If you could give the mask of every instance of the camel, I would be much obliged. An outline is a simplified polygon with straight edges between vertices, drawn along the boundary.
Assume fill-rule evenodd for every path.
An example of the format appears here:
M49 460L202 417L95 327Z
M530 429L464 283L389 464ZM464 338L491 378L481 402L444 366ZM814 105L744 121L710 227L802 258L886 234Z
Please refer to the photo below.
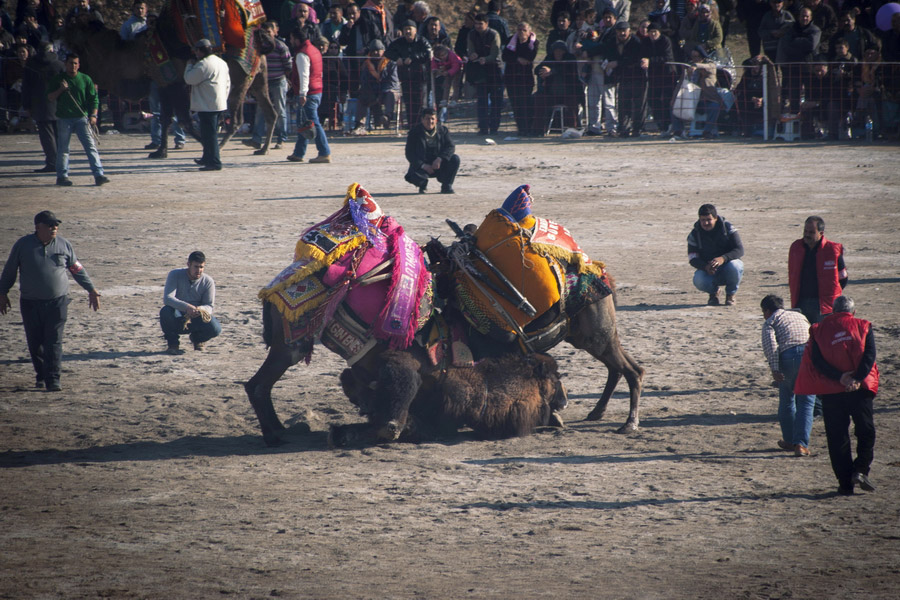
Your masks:
M360 381L353 369L345 369L341 376L341 384L347 396L370 423L333 426L328 437L331 446L364 445L378 441L379 426L389 422L393 417L391 410L394 398L382 392L385 385L394 390L390 380L397 373L415 369L421 376L421 383L410 406L408 424L397 440L419 442L431 440L440 435L454 435L460 427L469 426L482 438L492 439L530 435L539 426L563 426L559 413L567 404L566 392L560 378L555 360L544 354L523 355L515 353L484 359L470 366L449 366L444 369L433 366L421 348L411 348L403 351L391 350L381 354L380 379L374 382Z
M174 32L159 29L160 38L166 41L166 48L177 75L176 82L168 82L158 67L151 61L148 47L153 31L140 33L134 40L126 41L121 39L117 32L93 21L76 17L66 23L64 40L68 47L80 55L83 70L99 87L125 99L139 101L148 96L152 80L159 86L161 109L160 120L162 131L160 147L147 157L154 159L167 158L168 128L174 115L185 130L199 140L190 115L190 92L183 80L183 73L191 54L188 46L176 41ZM266 117L267 134L262 147L254 152L255 156L267 154L275 126L275 109L268 95L267 68L263 52L257 72L248 75L236 60L228 55L224 57L229 67L231 82L225 130L220 145L225 146L243 122L243 104L249 90ZM166 5L157 21L156 28L165 28L170 21L163 17L170 8ZM259 44L261 35L258 30L254 35L255 43Z
M564 339L576 348L584 350L607 367L608 376L600 398L585 420L600 420L604 415L611 397L619 381L624 375L629 387L630 405L628 419L616 432L621 433L634 433L639 427L639 405L644 370L621 345L616 326L614 281L610 275L608 282L611 293L575 311L567 304L563 309L566 318L560 322L565 326L554 330L545 339L537 341L538 347L532 346L532 350L547 351ZM470 256L474 242L475 225L467 225L464 231L454 227L461 239L448 248L435 238L425 245L431 270L436 273L436 293L449 302L451 309L458 302L453 277L458 268L451 258L451 253L457 249ZM483 335L483 341L472 346L494 344L493 353L509 352L521 345L518 337L507 340L490 339ZM549 322L545 319L534 322L546 326ZM470 339L479 334L470 328ZM580 282L585 275L579 275ZM530 333L527 326L524 333Z

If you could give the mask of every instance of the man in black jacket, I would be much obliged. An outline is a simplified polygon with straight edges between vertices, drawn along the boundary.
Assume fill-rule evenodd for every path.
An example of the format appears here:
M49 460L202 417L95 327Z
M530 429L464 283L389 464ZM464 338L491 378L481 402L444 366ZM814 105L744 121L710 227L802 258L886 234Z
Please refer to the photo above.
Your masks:
M454 194L452 185L460 165L460 158L455 153L455 145L446 126L438 125L435 109L427 108L422 111L421 123L411 129L407 138L405 156L410 165L404 180L418 187L419 193L425 193L429 177L435 177L442 184L441 193Z
M608 79L605 83L618 83L618 96L617 103L619 122L619 136L625 138L630 136L639 137L643 128L646 109L648 57L644 47L639 39L633 35L629 23L623 20L615 24L615 38L610 38L604 43L603 54L608 63L606 68L612 72L613 82Z
M385 57L395 62L398 66L398 71L403 90L403 96L406 106L408 127L412 128L420 114L427 93L426 84L426 75L430 69L432 48L429 43L423 38L417 34L417 28L414 21L406 21L402 28L403 33L401 37L391 42L384 54Z
M718 293L718 287L724 285L726 289L725 305L734 305L736 292L739 286L743 272L743 263L740 259L744 253L742 242L736 228L723 218L718 217L716 207L711 204L703 204L698 211L699 218L687 239L689 263L696 269L693 281L696 288L709 294L708 305L717 307L720 303Z
M46 86L50 79L56 75L65 72L65 67L54 52L52 45L48 42L43 45L35 56L28 59L23 77L23 103L37 127L39 138L45 157L45 164L42 168L33 170L39 173L56 173L56 166L57 144L56 103L50 100L46 93Z

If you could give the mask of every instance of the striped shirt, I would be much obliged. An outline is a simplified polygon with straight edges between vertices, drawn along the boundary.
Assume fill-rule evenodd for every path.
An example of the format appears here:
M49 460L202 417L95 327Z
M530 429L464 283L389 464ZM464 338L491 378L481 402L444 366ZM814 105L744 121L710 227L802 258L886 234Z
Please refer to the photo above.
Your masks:
M284 42L276 38L274 38L274 50L266 55L268 71L267 76L268 80L275 80L290 75L292 67L290 51Z
M806 317L800 311L777 309L764 323L762 329L762 345L764 354L772 372L780 372L779 354L791 348L806 344L809 338L809 331L810 325Z

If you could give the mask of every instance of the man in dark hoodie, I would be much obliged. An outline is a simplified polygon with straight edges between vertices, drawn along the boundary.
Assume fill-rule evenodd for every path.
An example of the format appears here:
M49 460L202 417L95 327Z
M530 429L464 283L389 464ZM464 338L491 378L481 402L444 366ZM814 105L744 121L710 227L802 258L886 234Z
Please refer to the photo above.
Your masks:
M452 185L460 165L460 158L455 153L455 145L446 126L438 125L436 113L433 108L427 108L422 111L421 122L411 129L407 138L405 154L410 166L405 178L407 182L417 186L419 193L425 193L429 177L435 177L442 184L441 193L454 194Z
M37 127L39 138L45 157L45 166L33 171L40 173L55 173L57 149L56 103L48 98L46 91L46 87L51 78L65 72L65 67L54 52L52 44L44 43L36 55L28 59L23 76L23 106L28 110L30 115Z
M688 257L690 265L696 269L693 280L696 288L709 294L707 305L716 306L720 304L718 292L719 286L725 286L726 291L725 306L735 305L735 298L743 273L743 263L740 259L745 252L739 235L735 227L723 218L718 216L716 208L713 204L703 204L698 211L699 218L688 237Z

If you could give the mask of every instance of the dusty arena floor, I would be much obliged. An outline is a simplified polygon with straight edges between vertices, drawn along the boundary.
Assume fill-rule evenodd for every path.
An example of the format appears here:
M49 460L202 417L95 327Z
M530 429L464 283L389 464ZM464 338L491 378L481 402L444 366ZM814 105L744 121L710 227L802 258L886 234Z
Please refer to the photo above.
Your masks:
M237 143L223 150L224 172L198 173L191 159L200 155L196 141L162 161L145 160L145 136L103 135L101 152L111 183L97 189L74 139L73 188L55 188L53 177L30 174L41 162L37 136L4 136L0 150L0 261L40 210L52 209L103 296L101 313L89 312L86 292L73 285L61 394L36 392L14 289L12 310L0 322L0 598L251 598L378 599L685 598L896 598L900 579L900 430L898 384L900 317L900 155L896 146L581 140L486 144L474 135L458 137L462 165L455 196L419 195L404 180L403 140L391 137L333 141L333 165L289 164L284 150L259 158ZM265 358L257 290L289 263L299 232L337 209L350 182L361 181L419 242L449 234L444 218L476 223L521 182L533 185L536 213L566 225L593 258L605 261L619 285L618 319L623 344L647 370L638 433L626 437L615 433L627 416L627 389L622 381L603 422L585 422L607 375L603 366L565 343L554 350L570 394L566 429L505 441L480 441L465 431L455 438L422 445L388 444L362 450L330 450L325 439L330 425L360 420L336 385L342 361L318 347L311 365L292 368L274 390L276 408L289 427L289 445L266 449L241 385ZM883 389L876 401L875 492L837 498L820 419L814 424L810 459L778 451L777 398L760 347L760 298L767 293L786 295L787 250L810 213L825 217L828 237L843 243L858 315L874 322ZM166 356L157 320L165 275L200 248L218 288L216 309L225 331L202 353ZM705 295L692 288L685 239L703 202L713 202L740 230L747 250L745 276L735 307L705 307Z

